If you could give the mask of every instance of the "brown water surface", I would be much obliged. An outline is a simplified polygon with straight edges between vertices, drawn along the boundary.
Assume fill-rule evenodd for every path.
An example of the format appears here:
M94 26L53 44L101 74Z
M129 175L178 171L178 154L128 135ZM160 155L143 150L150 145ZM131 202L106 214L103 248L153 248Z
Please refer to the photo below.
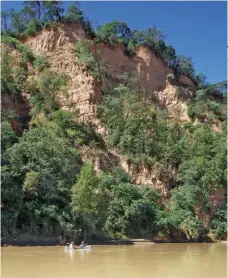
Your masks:
M227 262L226 252L227 244L218 243L212 244L157 244L125 246L92 246L92 250L77 250L65 252L63 247L10 247L2 248L2 278L30 278L41 277L52 278L63 277L70 278L74 277L93 278L186 278L226 278L226 260Z

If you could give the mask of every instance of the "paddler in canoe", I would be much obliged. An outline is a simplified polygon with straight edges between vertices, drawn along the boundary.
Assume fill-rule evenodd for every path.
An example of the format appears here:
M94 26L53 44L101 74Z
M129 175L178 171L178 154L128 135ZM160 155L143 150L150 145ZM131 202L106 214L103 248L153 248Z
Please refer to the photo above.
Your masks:
M84 248L86 245L83 240L80 245L80 248Z
M74 246L74 242L71 242L70 245L68 242L67 245L69 244L69 248L69 249L73 250L71 249L83 249L87 246L87 242L86 244L83 240L80 245L81 246Z
M72 249L74 248L73 244L74 246L74 242L71 242L69 246L71 250Z

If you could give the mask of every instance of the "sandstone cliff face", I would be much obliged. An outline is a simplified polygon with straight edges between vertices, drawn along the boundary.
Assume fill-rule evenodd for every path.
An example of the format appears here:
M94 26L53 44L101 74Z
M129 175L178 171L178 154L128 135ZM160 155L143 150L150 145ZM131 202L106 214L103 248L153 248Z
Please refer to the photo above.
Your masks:
M57 25L54 29L46 28L34 37L29 37L21 41L33 50L37 54L46 56L50 64L51 70L59 74L65 74L68 78L66 89L60 96L59 101L63 109L66 109L77 113L79 120L94 122L99 133L106 134L106 132L96 117L97 105L101 99L101 87L87 70L85 66L80 65L74 52L73 48L76 41L86 37L84 30L78 23ZM119 76L126 72L137 72L140 77L140 85L143 90L148 93L155 93L157 100L157 105L161 108L167 109L171 119L185 121L190 120L187 114L187 106L186 101L192 98L195 86L194 82L189 78L185 76L181 76L175 86L166 81L166 74L175 72L172 69L165 65L161 59L147 47L140 47L137 51L137 55L133 57L129 57L124 54L124 48L120 45L116 45L111 48L106 45L97 45L96 48L99 59L105 60L107 67L107 82L111 87L115 86ZM109 151L106 158L112 166L120 166L133 177L135 184L146 184L152 186L162 193L165 198L169 196L169 192L171 185L171 181L170 177L159 177L155 170L149 170L143 167L136 169L130 166L126 159ZM27 125L29 111L30 109L25 95L13 99L3 92L2 97L2 107L14 109L19 116ZM97 156L94 160L95 169L98 171L102 168L102 159ZM212 197L212 202L221 202L221 193ZM22 121L12 122L18 130L22 129ZM90 159L90 149L84 156L85 160Z
M68 79L66 90L60 96L59 101L63 108L75 112L82 121L92 121L96 116L96 104L100 103L101 93L100 86L92 76L86 71L86 67L80 65L74 53L73 47L73 43L80 39L85 38L85 32L79 24L72 23L72 24L59 25L54 29L44 29L39 34L34 37L30 37L24 40L23 43L28 46L37 54L46 56L50 65L50 69L54 72L66 75Z
M98 45L97 47L99 54L99 58L104 60L108 66L108 70L112 78L110 81L111 82L120 75L126 72L137 72L139 75L145 91L150 92L158 88L165 88L165 79L166 73L164 64L161 59L154 54L149 48L145 47L141 47L139 48L135 57L129 57L124 54L124 50L122 46L118 45L110 48L105 45Z
M85 66L80 65L74 52L74 43L80 39L87 38L83 29L79 24L73 23L71 24L60 24L53 29L49 28L44 29L38 34L33 37L25 38L22 42L33 50L35 54L43 55L47 57L51 70L59 74L65 74L68 78L66 90L60 94L59 101L63 109L66 109L77 113L79 120L86 122L87 121L95 123L99 132L106 133L96 116L97 105L101 99L101 89L100 85L90 74ZM138 73L140 77L140 85L143 90L148 93L155 93L158 101L157 106L168 109L171 118L177 118L184 121L189 120L187 112L186 100L192 97L192 88L195 86L192 80L185 76L180 77L178 84L184 86L178 90L176 86L172 85L166 81L166 75L174 71L167 67L160 58L147 47L140 47L137 51L137 55L133 57L129 57L124 54L124 48L120 45L116 45L111 48L106 45L97 45L96 48L99 59L105 60L108 76L107 81L110 86L114 86L119 76L126 72ZM118 156L118 165L123 167L133 178L135 183L151 185L167 196L170 189L170 180L164 178L160 180L155 172L147 169L141 168L136 170L129 166L126 160ZM19 115L28 115L29 108L26 104L26 99L16 101L16 103L9 100L3 99L3 105L13 107ZM96 160L95 166L99 168L100 162Z
M85 38L85 33L81 25L76 23L69 23L67 24L63 24L55 26L57 27L51 28L46 28L44 29L36 35L32 37L28 37L22 40L22 42L31 48L34 52L45 55L46 53L51 52L55 50L60 47L66 46L73 43L77 40L83 38Z
M126 160L121 159L121 165L124 170L129 174L131 175L135 184L143 184L148 185L154 188L159 192L162 193L162 197L165 199L169 197L170 195L171 184L171 180L170 177L166 177L163 175L162 179L158 174L155 169L149 169L145 167L142 166L135 169L128 164Z
M187 101L193 98L193 90L188 88L185 88L181 86L178 87L171 84L170 84L167 80L165 89L161 91L156 91L155 94L158 100L157 105L162 109L167 109L169 113L169 118L174 120L183 121L190 121L190 118L188 117L187 110Z
M96 114L96 106L99 102L101 98L101 90L100 86L88 72L85 67L81 66L78 62L73 50L74 43L78 40L86 37L85 32L79 24L72 23L59 25L53 29L45 29L35 36L23 40L23 43L31 48L35 53L47 56L52 70L60 74L66 74L69 79L65 94L60 98L60 102L63 108L78 112L79 118L84 121L90 121L95 122ZM175 105L177 101L178 96L172 98L172 104L170 95L175 95L176 88L167 88L166 77L167 72L172 74L173 70L168 68L159 57L157 57L148 47L139 47L136 57L129 57L124 54L124 50L122 46L118 45L111 48L105 45L96 46L99 59L105 60L108 71L112 77L106 81L113 87L118 76L126 72L138 72L142 86L142 89L149 93L159 90L158 99L162 104L166 105L164 99L168 97L169 104ZM193 81L184 75L179 80L182 85L194 87ZM183 119L186 119L186 110L184 106L180 109L183 111Z
M164 201L170 196L170 191L172 184L172 177L174 177L176 173L174 169L169 169L169 174L159 171L157 167L150 169L143 166L138 166L136 167L129 162L127 158L119 154L117 150L108 150L106 153L97 151L93 152L90 148L84 148L81 153L83 157L82 158L84 162L89 161L93 162L95 172L98 173L101 171L107 171L115 167L119 167L123 169L131 176L132 180L135 184L142 185L148 185L154 188L162 194Z

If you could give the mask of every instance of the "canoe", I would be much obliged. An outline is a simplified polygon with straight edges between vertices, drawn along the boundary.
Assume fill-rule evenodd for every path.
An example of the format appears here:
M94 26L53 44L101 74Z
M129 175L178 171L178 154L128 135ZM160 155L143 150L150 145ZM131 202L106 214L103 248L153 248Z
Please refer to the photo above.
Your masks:
M73 246L73 248L69 247L70 246L65 246L64 249L66 251L74 250L81 249L91 249L91 245L87 245L83 247L77 246Z

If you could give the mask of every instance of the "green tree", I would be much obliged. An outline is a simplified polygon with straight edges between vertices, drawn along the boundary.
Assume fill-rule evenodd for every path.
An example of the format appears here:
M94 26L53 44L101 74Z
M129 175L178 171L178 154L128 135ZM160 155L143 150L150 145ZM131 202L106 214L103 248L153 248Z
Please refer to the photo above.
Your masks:
M9 9L11 10L1 11L1 26L2 30L1 30L4 34L4 32L9 33L11 30L12 19L14 14L15 13L13 9Z
M12 26L15 31L15 34L18 35L19 35L24 32L25 28L25 27L22 16L24 15L20 12L14 12L12 18Z
M216 238L219 239L225 240L227 237L227 204L221 207L218 207L211 221L210 226L210 227L215 235Z
M93 166L87 163L81 170L76 183L72 188L72 210L75 216L80 219L81 227L84 232L84 236L86 239L87 233L95 232L96 219L97 209L97 195L98 183L98 179L95 175L93 170Z
M59 217L65 213L71 214L69 206L70 200L70 191L73 184L75 175L79 172L80 163L78 154L75 148L71 147L69 141L63 137L59 136L58 130L47 127L38 127L31 129L23 134L18 143L7 149L6 154L6 164L7 170L2 173L2 202L4 208L2 212L4 219L4 227L5 233L9 233L13 231L15 226L19 230L28 229L36 233L40 223L44 226L44 233L54 234L59 232L60 226Z
M46 113L50 112L54 109L58 109L58 95L61 91L63 92L64 87L66 84L67 80L66 76L62 75L59 75L53 72L46 70L45 70L41 72L41 73L37 83L32 85L33 86L33 90L31 96L30 103L35 106L34 107L31 113L35 115L38 112L42 110ZM31 88L31 83L30 86Z
M196 83L197 81L197 86L198 88L202 88L206 86L207 84L206 79L208 78L202 73L200 73L195 76Z
M182 74L187 75L191 77L194 77L195 73L194 66L192 60L192 58L186 57L182 55L177 55L176 61L175 63L175 67L177 71L178 74Z
M121 183L113 187L113 191L114 195L109 205L107 215L105 226L106 231L113 237L118 236L116 237L136 236L140 235L145 236L152 233L152 228L155 223L155 218L157 207L156 203L157 199L157 196L152 189L147 188L147 195L143 194L144 189L132 184L125 184ZM151 196L148 200L148 196L149 190Z
M30 9L34 14L34 15L39 21L41 20L41 16L43 7L43 5L42 1L24 1L23 3L24 7L26 7Z
M27 25L27 27L25 31L25 34L28 35L33 35L37 33L37 32L41 30L41 26L40 22L36 19L31 19Z
M77 7L76 3L74 3L70 5L64 17L64 21L67 22L75 22L82 23L84 19L82 11Z
M96 79L99 81L102 81L102 78L104 74L105 69L105 65L103 60L99 60L98 55L96 48L95 49L93 52L92 49L93 44L88 41L84 40L80 40L75 44L75 48L74 49L76 54L78 58L80 63L86 65L90 71L91 75Z
M131 30L130 29L127 25L126 23L115 20L113 22L107 23L102 26L99 26L96 31L96 41L98 42L102 42L107 43L111 45L117 43L117 42L124 43L128 43L128 41L132 36Z
M52 21L57 22L61 22L61 21L63 14L64 11L62 1L43 1L43 3L45 11L44 16L44 20L45 22Z

